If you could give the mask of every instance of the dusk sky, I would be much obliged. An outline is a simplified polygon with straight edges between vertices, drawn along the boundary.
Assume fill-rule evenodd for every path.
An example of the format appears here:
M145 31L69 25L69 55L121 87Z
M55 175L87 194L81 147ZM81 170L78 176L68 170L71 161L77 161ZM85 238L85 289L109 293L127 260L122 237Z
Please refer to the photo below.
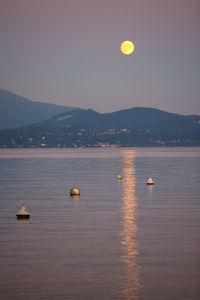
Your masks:
M200 114L200 108L200 37L199 27L200 11L200 0L194 0L32 0L0 0L0 88L5 89L34 101L40 101L69 106L77 106L83 108L92 108L100 112L109 112L139 106L152 107L183 114ZM135 45L135 51L130 55L126 56L120 52L120 45L123 40L131 40Z

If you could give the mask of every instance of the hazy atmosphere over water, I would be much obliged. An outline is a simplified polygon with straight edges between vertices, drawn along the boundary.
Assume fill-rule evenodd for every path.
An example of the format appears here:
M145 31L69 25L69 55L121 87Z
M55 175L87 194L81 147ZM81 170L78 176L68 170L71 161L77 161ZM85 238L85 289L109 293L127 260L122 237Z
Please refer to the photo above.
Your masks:
M1 68L0 79L0 87L8 90L32 100L41 101L70 106L78 106L84 108L92 108L101 112L107 112L137 106L155 107L172 112L184 114L195 114L200 113L199 97L199 57L200 42L199 35L199 14L200 2L196 0L170 0L166 1L154 0L83 0L55 0L0 0L0 34L1 38L0 57ZM133 40L136 49L132 55L126 56L120 52L120 45L123 40Z

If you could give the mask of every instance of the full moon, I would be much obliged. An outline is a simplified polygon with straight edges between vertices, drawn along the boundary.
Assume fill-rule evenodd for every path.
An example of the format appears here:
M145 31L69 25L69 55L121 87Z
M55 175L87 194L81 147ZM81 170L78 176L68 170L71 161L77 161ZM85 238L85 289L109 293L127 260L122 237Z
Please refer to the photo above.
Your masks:
M120 48L122 53L126 55L130 55L134 50L134 48L135 48L133 43L130 41L124 41L121 43L121 47Z

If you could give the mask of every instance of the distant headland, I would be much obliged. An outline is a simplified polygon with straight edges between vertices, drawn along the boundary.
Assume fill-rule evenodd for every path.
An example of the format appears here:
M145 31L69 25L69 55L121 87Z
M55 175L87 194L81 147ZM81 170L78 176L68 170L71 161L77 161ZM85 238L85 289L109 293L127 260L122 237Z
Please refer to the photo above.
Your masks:
M0 148L60 148L99 147L103 148L112 147L144 147L149 146L153 147L192 146L200 146L200 116L196 115L191 115L185 116L164 111L154 108L136 107L109 113L99 113L91 109L87 110L78 108L61 106L40 102L34 102L0 89L0 121Z

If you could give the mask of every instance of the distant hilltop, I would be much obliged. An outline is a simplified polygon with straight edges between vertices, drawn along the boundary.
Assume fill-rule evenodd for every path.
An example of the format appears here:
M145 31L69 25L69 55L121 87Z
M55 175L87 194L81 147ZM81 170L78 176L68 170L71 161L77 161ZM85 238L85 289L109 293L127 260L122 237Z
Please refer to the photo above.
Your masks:
M32 124L45 120L55 115L66 111L70 111L74 109L79 109L74 107L62 106L56 105L43 102L31 101L23 97L17 95L6 90L0 89L0 129L6 129L15 128Z
M152 108L137 107L110 113L101 114L91 109L87 110L76 110L64 112L54 116L45 121L40 122L35 124L21 127L17 129L4 130L0 131L0 148L67 148L90 147L119 147L152 146L156 147L165 146L200 146L200 117L196 115L184 116L167 112Z

